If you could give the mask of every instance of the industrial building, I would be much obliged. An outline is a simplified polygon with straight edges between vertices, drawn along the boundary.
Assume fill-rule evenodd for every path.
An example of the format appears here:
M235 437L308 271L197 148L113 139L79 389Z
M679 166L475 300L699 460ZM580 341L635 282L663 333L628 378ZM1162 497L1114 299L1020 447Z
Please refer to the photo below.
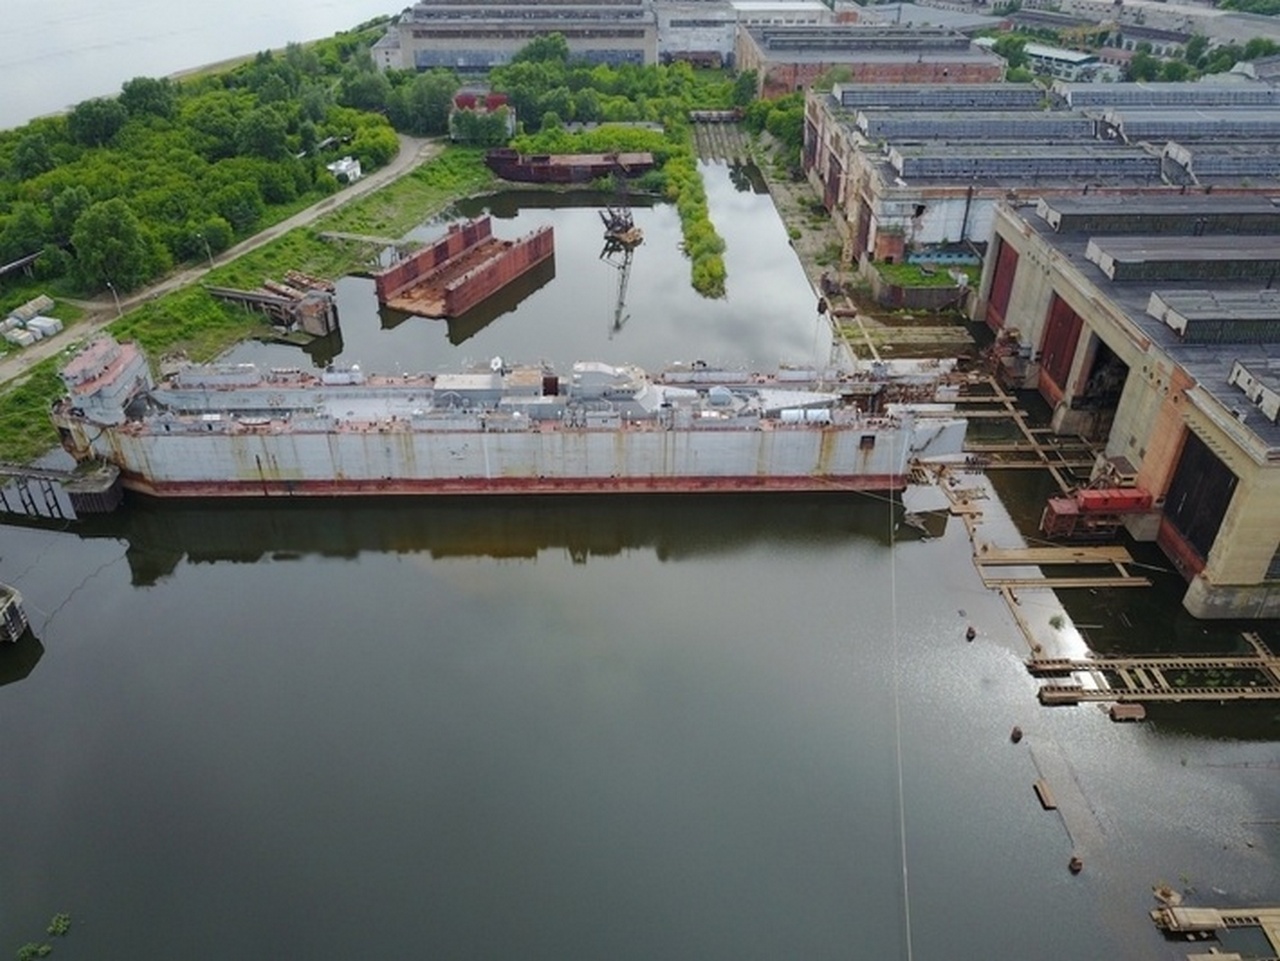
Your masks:
M1069 81L1075 81L1088 79L1097 73L1100 61L1095 54L1035 43L1028 43L1022 48L1029 66L1035 73Z
M440 68L479 72L510 62L513 56L534 39L558 32L564 36L572 56L596 63L649 65L657 62L657 20L649 0L593 0L579 3L514 0L498 5L476 0L421 0L401 13L371 50L375 61L382 69L425 69Z
M911 85L840 83L827 92L811 91L806 100L804 167L845 237L845 261L928 259L933 248L986 243L999 202L1086 195L1141 197L1213 190L1246 193L1279 190L1280 111L1275 88L1257 82L1208 84L1056 84L1051 98L1033 84Z
M1053 409L1053 429L1106 442L1098 473L1108 482L1149 493L1151 505L1123 518L1135 539L1156 541L1189 583L1183 606L1202 618L1280 618L1280 291L1273 286L1280 266L1280 208L1267 196L1174 193L1162 196L1047 198L1034 205L1000 204L973 312L997 333L1002 372L1014 385L1037 389Z
M976 46L962 34L943 28L883 24L839 23L824 27L782 26L745 26L738 29L735 59L739 71L756 71L759 78L758 95L769 98L812 87L820 78L837 68L847 72L854 83L886 84L905 83L970 84L1000 81L1006 68L1003 59Z
M515 53L533 39L556 31L565 36L572 56L593 62L650 64L656 62L686 61L709 67L734 66L736 32L742 26L817 26L852 18L854 13L836 13L822 0L582 0L576 3L521 0L497 6L478 0L421 0L398 16L372 50L375 61L381 69L428 69L440 67L475 73L509 62Z
M833 22L835 17L830 7L818 0L656 0L654 7L658 25L658 55L661 62L684 61L712 67L733 66L736 33L739 25L819 25Z
M1228 10L1211 4L1166 2L1162 0L1024 0L1022 5L1025 10L1049 10L1062 15L1084 19L1094 23L1107 23L1125 37L1132 28L1143 28L1185 35L1202 34L1215 44L1237 43L1242 46L1255 37L1280 41L1280 21L1273 17Z
M1002 30L1008 28L1009 22L1007 18L967 11L956 10L907 2L896 2L868 5L859 9L852 19L864 24L876 23L941 27L971 36L983 30Z

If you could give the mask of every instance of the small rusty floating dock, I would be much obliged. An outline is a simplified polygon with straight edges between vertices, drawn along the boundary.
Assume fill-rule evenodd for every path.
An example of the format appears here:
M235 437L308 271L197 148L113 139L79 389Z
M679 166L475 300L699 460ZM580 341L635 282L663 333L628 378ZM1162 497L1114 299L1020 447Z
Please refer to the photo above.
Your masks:
M452 318L460 316L530 270L554 256L554 234L551 226L544 226L517 240L505 241L493 236L490 216L450 226L444 237L373 275L379 303L410 314L436 318Z

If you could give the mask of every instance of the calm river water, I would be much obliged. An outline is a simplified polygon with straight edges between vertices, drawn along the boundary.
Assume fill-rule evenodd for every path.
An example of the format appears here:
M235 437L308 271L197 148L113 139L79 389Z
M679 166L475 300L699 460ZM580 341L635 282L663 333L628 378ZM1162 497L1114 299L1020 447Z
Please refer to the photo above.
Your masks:
M1276 764L1274 708L1214 731L1212 710L1119 727L1094 708L1042 710L1021 661L1026 648L999 600L978 582L962 526L920 540L884 498L838 495L820 498L614 499L164 505L142 502L72 531L0 527L0 578L24 590L38 638L0 662L0 811L0 953L41 938L52 913L70 911L75 928L56 948L60 959L392 958L1049 959L1184 957L1147 922L1151 884L1194 885L1202 902L1280 901L1275 872ZM519 195L492 203L502 237L551 221L558 231L555 273L509 312L462 326L378 315L369 280L342 281L343 357L373 370L460 365L467 359L713 360L754 364L825 356L810 291L769 201L722 167L705 167L713 219L728 240L729 298L707 303L689 289L674 212L663 205L636 210L647 239L635 257L622 329L614 330L617 270L599 259L600 225L594 205L542 207ZM1059 819L1034 803L1032 747L1061 760L1092 805L1083 875L1065 870L1072 847ZM307 364L294 347L244 345L237 357ZM1012 503L1032 504L1039 492L1011 492ZM1028 731L1022 746L1008 742L1014 723Z
M290 42L321 38L398 9L377 0L220 0L216 2L179 2L160 0L6 0L0 10L0 34L5 48L0 63L0 129L19 126L36 116L56 112L93 97L116 94L124 82L138 76L157 77L265 49L280 49Z

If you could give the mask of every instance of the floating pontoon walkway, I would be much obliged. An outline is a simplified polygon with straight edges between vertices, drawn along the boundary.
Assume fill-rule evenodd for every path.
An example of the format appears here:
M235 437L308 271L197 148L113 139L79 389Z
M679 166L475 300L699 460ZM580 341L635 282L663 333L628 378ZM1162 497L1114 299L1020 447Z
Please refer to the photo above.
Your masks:
M1015 397L1007 393L994 377L970 379L970 385L983 385L993 393L987 396L964 396L963 403L967 405L991 404L997 407L993 410L982 410L975 412L982 419L1005 417L1012 421L1022 435L1022 440L1013 441L971 442L966 445L966 452L974 457L984 469L1047 469L1064 494L1074 490L1081 485L1073 476L1075 472L1090 472L1095 464L1099 446L1083 438L1055 434L1050 428L1036 428L1028 424L1025 411L1019 408Z
M1248 700L1280 699L1280 659L1269 650L1257 634L1247 632L1243 637L1253 649L1253 654L1190 656L1186 655L1097 657L1084 659L1034 657L1026 662L1028 671L1035 677L1077 677L1077 683L1046 684L1039 690L1039 700L1045 705L1072 705L1087 701L1158 702ZM1081 683L1087 676L1092 685Z
M1190 939L1210 935L1223 929L1254 927L1259 928L1272 947L1272 957L1280 957L1280 907L1265 907L1213 908L1167 905L1151 911L1152 921L1163 931L1185 935ZM1222 959L1240 958L1238 954L1221 954ZM1208 956L1199 954L1188 958Z
M1118 546L1075 547L997 548L984 544L975 551L973 559L986 586L995 589L1125 588L1150 586L1150 580L1130 573L1125 565L1133 563L1133 559L1126 549ZM987 567L1081 566L1081 565L1114 566L1117 573L1111 576L1029 577L1013 577L989 574Z

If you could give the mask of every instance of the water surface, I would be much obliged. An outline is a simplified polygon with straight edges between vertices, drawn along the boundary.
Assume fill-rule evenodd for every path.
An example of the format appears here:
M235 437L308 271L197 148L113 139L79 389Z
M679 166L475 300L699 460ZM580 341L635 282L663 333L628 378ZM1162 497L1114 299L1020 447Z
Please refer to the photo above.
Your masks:
M57 956L82 959L275 957L770 958L1059 959L1186 956L1155 933L1146 917L1152 883L1183 883L1228 902L1276 901L1274 837L1261 824L1277 817L1274 741L1213 730L1205 711L1144 726L1111 725L1097 708L1042 710L1022 663L1026 646L999 599L979 584L963 525L920 540L886 498L835 493L827 497L424 500L176 504L131 502L123 512L71 529L0 527L0 578L24 590L38 639L0 666L0 801L8 828L0 838L0 951L40 938L53 912L70 911L76 924ZM613 268L599 262L596 208L530 207L497 223L501 235L553 218L557 231L556 275L457 344L443 323L411 317L386 325L366 280L342 282L343 359L382 369L448 366L486 357L631 360L650 365L688 357L754 364L823 354L808 287L767 198L739 189L724 167L705 168L713 218L728 240L729 298L710 303L690 291L673 212L661 205L636 211L647 237L635 260L631 322L613 332ZM1073 841L1034 801L1032 747L1060 752L1094 810L1085 874L1066 872ZM236 356L305 364L295 347L245 345ZM1049 617L1051 600L1026 598L1032 616ZM1021 746L1008 742L1014 723L1028 732Z

